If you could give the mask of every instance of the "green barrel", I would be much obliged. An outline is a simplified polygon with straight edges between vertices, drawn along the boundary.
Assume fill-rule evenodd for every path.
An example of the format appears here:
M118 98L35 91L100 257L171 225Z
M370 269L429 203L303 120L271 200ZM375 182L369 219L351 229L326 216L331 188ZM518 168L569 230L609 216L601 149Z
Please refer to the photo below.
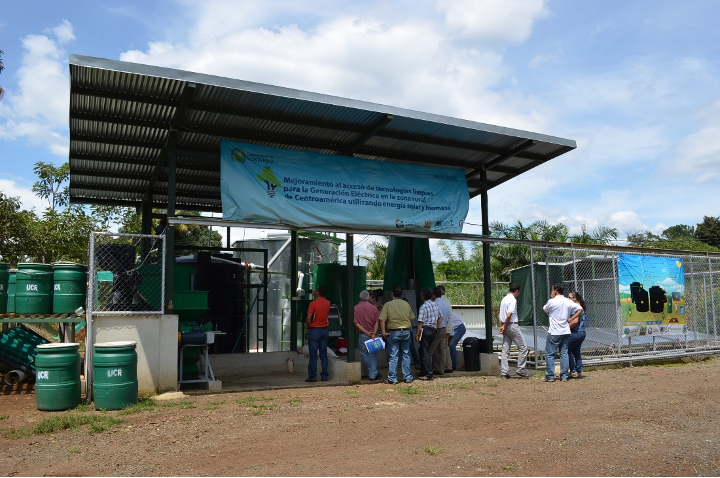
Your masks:
M50 343L37 345L35 358L36 380L35 387L37 410L64 410L73 408L80 404L81 398L80 363L79 343Z
M18 271L16 275L15 310L16 314L50 314L52 311L52 291L53 273L52 266L47 264L22 263L18 265Z
M0 313L7 313L8 294L9 270L9 264L5 263L0 263Z
M10 269L9 271L8 290L7 313L15 313L15 303L16 283L16 279L17 269Z
M136 403L138 392L136 343L131 341L96 343L94 347L93 362L93 393L95 408L103 410L115 410L124 408L132 404Z
M53 279L54 283L53 292L53 314L72 314L80 307L85 307L85 303L87 284L87 267L81 264L65 262L53 264Z

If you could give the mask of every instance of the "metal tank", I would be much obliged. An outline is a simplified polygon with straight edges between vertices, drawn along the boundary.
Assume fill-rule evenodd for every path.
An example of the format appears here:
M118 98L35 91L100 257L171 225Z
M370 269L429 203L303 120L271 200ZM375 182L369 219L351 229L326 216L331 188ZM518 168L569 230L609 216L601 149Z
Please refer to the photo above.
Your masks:
M208 312L203 315L205 322L212 322L219 330L227 334L217 338L214 351L218 353L245 352L245 341L244 337L250 324L243 329L246 311L245 296L245 289L246 267L234 261L212 256L205 252L201 252L194 256L184 256L176 258L176 263L191 266L194 271L186 277L190 284L176 284L176 290L208 291Z
M267 309L267 342L264 351L290 350L290 298L292 294L290 288L290 272L291 248L288 242L291 237L289 233L270 234L266 239L254 239L234 242L233 247L256 249L268 249L268 261L286 246L269 269L270 275L268 286ZM342 240L313 238L298 236L298 271L302 276L298 283L306 298L311 287L315 288L317 284L311 284L313 267L320 262L334 262L338 260L338 248ZM263 307L257 301L251 313L247 331L251 348L257 343L258 351L264 346L258 341L257 307ZM263 252L254 252L234 251L234 257L263 267ZM250 284L261 284L261 273L253 270L250 274ZM258 289L250 289L247 303L252 304Z

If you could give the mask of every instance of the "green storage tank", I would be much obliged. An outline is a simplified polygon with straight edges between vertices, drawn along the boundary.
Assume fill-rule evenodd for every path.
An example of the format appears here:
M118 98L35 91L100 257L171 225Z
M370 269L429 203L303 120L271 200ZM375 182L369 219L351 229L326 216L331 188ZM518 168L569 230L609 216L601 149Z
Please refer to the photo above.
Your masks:
M116 410L124 408L132 404L136 403L138 394L137 364L136 341L119 341L115 342L98 343L94 344L93 365L93 397L96 410Z
M7 313L15 313L15 303L16 283L16 279L17 269L10 269L9 272L8 288Z
M9 264L5 263L0 263L0 313L7 313L8 294L9 270Z
M53 308L52 310L54 314L72 314L80 307L85 307L85 302L87 286L87 268L85 265L68 262L59 262L53 264Z
M65 410L76 407L81 402L80 356L78 343L50 343L36 346L37 354L35 358L36 378L35 387L37 410Z
M16 275L15 310L16 314L48 314L52 313L52 293L53 271L52 266L48 264L26 263L18 264L18 271Z

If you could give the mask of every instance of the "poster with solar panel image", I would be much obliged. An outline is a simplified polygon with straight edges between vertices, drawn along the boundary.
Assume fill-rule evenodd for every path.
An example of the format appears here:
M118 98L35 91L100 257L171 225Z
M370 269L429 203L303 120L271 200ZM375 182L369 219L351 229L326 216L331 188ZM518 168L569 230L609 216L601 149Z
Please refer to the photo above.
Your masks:
M627 254L618 254L618 265L619 294L623 321L623 333L624 337L647 335L681 335L687 332L685 308L685 282L684 267L681 258L663 257L655 257Z

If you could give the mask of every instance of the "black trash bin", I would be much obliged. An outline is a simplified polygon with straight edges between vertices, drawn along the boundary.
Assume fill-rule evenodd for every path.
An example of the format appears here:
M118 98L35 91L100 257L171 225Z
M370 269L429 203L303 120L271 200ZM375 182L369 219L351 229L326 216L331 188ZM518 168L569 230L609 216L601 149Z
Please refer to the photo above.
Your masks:
M465 364L465 371L480 371L480 340L475 337L468 337L463 340L463 356Z

